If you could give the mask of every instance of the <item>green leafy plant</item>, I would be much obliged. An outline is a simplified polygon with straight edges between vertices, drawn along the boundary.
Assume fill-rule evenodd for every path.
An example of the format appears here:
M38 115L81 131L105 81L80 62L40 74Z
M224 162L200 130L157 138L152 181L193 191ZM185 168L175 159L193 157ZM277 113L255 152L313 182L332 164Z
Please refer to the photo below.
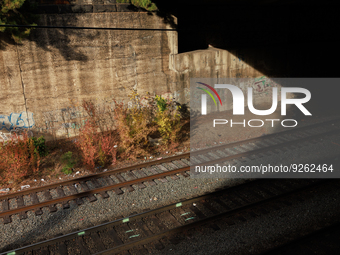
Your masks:
M162 136L163 140L166 144L170 142L174 143L178 141L180 137L181 123L181 118L179 110L181 106L175 106L171 100L167 100L160 96L156 96L155 99L157 107L157 111L155 121L158 127L158 130Z
M44 137L42 136L41 136L38 138L34 137L30 138L33 142L35 148L35 152L39 154L42 158L43 157L48 155L48 152L46 148L46 141Z
M35 22L38 20L38 16L33 14L32 13L36 5L31 3L30 1L20 0L0 0L0 24L5 25L29 25L36 26ZM21 42L22 39L28 36L33 28L15 27L0 27L0 32L6 32L11 35L15 42Z
M145 9L146 10L151 11L155 11L157 10L157 6L152 1L148 0L131 0L131 3L137 7L140 7Z
M72 174L73 170L72 170L74 166L75 166L77 162L72 156L72 152L70 151L68 151L61 156L61 160L63 164L65 164L61 171L65 174L67 175Z
M160 96L156 95L155 99L158 109L158 111L162 112L166 110L167 106L167 100L166 102L165 98L163 98Z
M156 5L156 4L149 0L117 0L117 3L130 3L135 6L139 8L142 8L148 11L156 11L158 9Z

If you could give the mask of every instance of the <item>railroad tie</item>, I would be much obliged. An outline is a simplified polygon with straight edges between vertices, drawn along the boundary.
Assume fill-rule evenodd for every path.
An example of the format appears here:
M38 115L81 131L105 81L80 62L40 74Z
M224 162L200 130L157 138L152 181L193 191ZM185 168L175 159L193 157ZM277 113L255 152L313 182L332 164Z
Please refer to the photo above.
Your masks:
M45 196L46 201L52 200L52 197L49 191L50 190L46 190L43 192L44 198ZM52 213L57 211L57 209L55 205L49 205L49 211Z
M2 199L2 204L3 212L5 212L9 210L9 200L7 199L3 200ZM7 215L8 216L4 216L3 219L3 223L6 224L10 223L12 222L11 217Z
M169 170L165 167L162 165L160 164L155 166L160 169L160 170L164 172L168 172ZM173 180L177 180L180 178L178 176L174 175L170 175L170 176Z
M94 242L96 246L98 251L102 251L106 250L105 246L102 241L102 240L97 232L92 232L90 235L90 236Z
M70 190L70 191L72 195L78 194L78 192L75 186L74 185L70 185L66 187ZM84 203L82 199L83 198L76 198L75 201L78 206L82 205Z
M76 238L76 242L79 248L81 253L79 254L84 255L90 255L90 254L87 248L86 247L85 243L82 236L80 236Z
M135 224L140 228L145 235L146 236L152 236L154 234L142 220L137 220ZM154 240L151 245L153 245L155 249L160 250L164 249L165 248L164 245L158 240Z
M141 168L143 169L138 170L138 174L142 177L147 177L147 176L144 171L145 169L146 168ZM151 180L147 182L150 186L154 186L157 184L152 180Z
M107 183L109 186L116 184L116 183L110 176L106 176L105 178L104 176L104 179ZM114 191L117 195L120 195L124 193L120 188L115 188Z
M59 198L65 197L67 195L63 192L65 191L60 187L57 187L56 190ZM63 201L65 202L62 202L63 209L68 209L70 206L68 201Z
M90 191L90 189L86 183L84 182L80 182L80 185L83 191L86 192ZM86 197L88 197L90 202L98 201L97 200L97 198L92 194L90 194Z
M123 183L126 182L125 178L120 174L115 174L115 176L119 181ZM133 192L134 190L134 188L130 185L126 185L128 186L125 186L129 192Z
M101 185L100 182L96 179L91 179L91 181L95 188L99 188L103 187L102 183ZM109 196L106 191L102 191L98 193L105 199L110 197Z
M150 167L145 168L148 170L153 174L159 174L159 172L152 166ZM164 178L159 178L158 180L164 183L168 181L167 180L164 176Z
M17 200L17 207L20 208L25 206L23 196L19 196L15 199ZM19 214L19 218L22 219L26 219L27 217L27 213L25 212L20 212Z
M125 174L132 180L138 179L138 177L134 175L131 171L129 171ZM142 183L137 183L137 186L141 189L143 189L147 187Z
M40 203L38 197L36 193L30 193L31 200L33 205L38 204ZM41 209L42 208L39 208L35 209L35 214L38 215L42 215L43 213Z
M174 161L174 165L175 163L180 167L187 167L190 165L185 163L181 160L176 160L178 161ZM185 177L189 177L190 175L185 172L181 172L183 173L179 173Z
M61 255L68 254L67 247L65 243L63 242L59 243L58 243L55 245L56 249L55 254L57 255Z

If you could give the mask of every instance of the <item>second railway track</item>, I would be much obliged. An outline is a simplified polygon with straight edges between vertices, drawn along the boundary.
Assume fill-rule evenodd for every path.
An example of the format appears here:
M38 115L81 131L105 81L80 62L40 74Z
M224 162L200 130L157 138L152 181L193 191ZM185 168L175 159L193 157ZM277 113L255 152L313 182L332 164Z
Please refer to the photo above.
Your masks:
M3 254L71 254L80 254L84 255L95 254L148 254L153 250L162 250L168 243L173 244L179 243L186 231L206 225L214 230L220 230L221 221L225 222L228 226L244 222L252 218L293 205L321 190L329 187L331 183L337 187L339 186L339 181L333 180L318 181L314 180L277 180L273 181L263 180L258 180L252 182L175 203L166 206L125 217L107 223L54 238L16 249Z
M178 173L188 178L190 169L190 162L197 164L211 164L231 160L252 160L253 155L260 155L267 152L272 153L275 149L278 154L285 148L292 146L308 146L312 143L317 143L320 138L333 134L340 133L340 119L334 119L326 122L269 135L214 147L183 154L155 161L140 164L118 169L110 169L106 172L91 175L75 179L35 188L24 190L18 192L0 196L0 218L3 218L3 223L10 223L12 215L19 214L20 219L27 219L27 211L33 210L37 216L42 214L42 208L47 206L51 213L57 211L56 204L61 204L64 209L70 208L69 202L74 201L78 206L84 203L83 199L87 197L91 203L97 200L95 194L100 194L104 199L109 197L107 191L112 190L118 195L124 193L121 188L125 187L128 191L132 192L137 187L142 189L149 185L157 185L154 180L158 179L161 182L168 182L167 176L175 180L179 178Z

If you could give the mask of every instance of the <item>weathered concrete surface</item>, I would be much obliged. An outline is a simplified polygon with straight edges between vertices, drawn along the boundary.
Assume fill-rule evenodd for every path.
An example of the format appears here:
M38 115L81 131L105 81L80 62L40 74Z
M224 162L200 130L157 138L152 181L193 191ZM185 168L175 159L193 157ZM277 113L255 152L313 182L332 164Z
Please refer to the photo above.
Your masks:
M81 106L83 100L94 102L101 113L110 112L114 107L113 99L129 101L128 95L134 88L140 94L151 93L173 98L182 103L188 103L190 99L189 90L191 78L219 78L223 77L248 78L262 77L263 73L254 69L251 62L234 53L211 47L207 49L178 54L177 31L125 31L50 29L35 29L28 40L23 41L22 45L13 45L7 40L1 40L0 61L0 132L5 133L12 131L14 127L29 128L37 135L43 134L47 139L68 137L76 135L87 116ZM99 27L172 28L169 24L165 24L161 17L143 12L114 12L110 13L57 14L41 15L40 25ZM260 97L268 93L259 87L254 100L260 102L271 97ZM230 103L226 109L232 108Z
M28 40L23 41L22 45L13 45L2 40L0 55L0 84L1 88L0 115L0 131L10 131L14 126L10 119L11 113L19 113L24 112L33 113L35 125L34 130L39 133L50 133L62 137L74 135L61 125L69 122L73 119L66 115L57 116L52 120L47 118L45 113L51 115L54 111L67 112L70 107L76 107L84 100L91 100L99 104L107 103L111 104L113 97L117 100L125 100L132 89L136 89L139 93L151 92L157 94L163 94L176 88L169 67L169 54L177 54L177 33L172 31L125 31L91 30L41 29L36 29ZM171 28L160 17L141 12L124 13L114 12L112 13L101 13L41 15L40 25L102 27ZM53 125L58 133L49 132ZM19 122L28 122L19 118Z
M180 90L174 92L177 99L182 102L188 102L190 99L190 79L193 78L256 78L263 81L267 79L263 73L253 68L249 62L244 59L239 57L228 51L212 47L204 50L199 50L178 54L171 55L170 62L171 71L175 72L177 86ZM254 89L254 102L259 103L271 103L271 95L267 96L269 91L270 93L271 86L266 86L264 87L260 84L250 84ZM233 100L228 100L229 104L225 104L224 110L228 110L232 109L232 101ZM226 92L231 99L231 93L226 91ZM242 90L246 90L245 87L240 86ZM266 82L262 84L268 84Z

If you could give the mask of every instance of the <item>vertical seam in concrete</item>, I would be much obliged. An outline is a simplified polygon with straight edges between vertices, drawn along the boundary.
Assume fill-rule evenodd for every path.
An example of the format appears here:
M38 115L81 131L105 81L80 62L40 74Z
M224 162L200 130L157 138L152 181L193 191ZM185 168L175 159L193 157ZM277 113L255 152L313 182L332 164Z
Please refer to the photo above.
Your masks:
M24 101L26 115L28 116L27 108L27 104L26 99L27 101L25 94L25 88L22 75L22 71L21 66L19 54L17 42L16 44L16 48L17 52L18 62L20 73L20 77L22 86ZM30 128L29 118L27 118L27 120ZM30 129L29 127L28 129Z

